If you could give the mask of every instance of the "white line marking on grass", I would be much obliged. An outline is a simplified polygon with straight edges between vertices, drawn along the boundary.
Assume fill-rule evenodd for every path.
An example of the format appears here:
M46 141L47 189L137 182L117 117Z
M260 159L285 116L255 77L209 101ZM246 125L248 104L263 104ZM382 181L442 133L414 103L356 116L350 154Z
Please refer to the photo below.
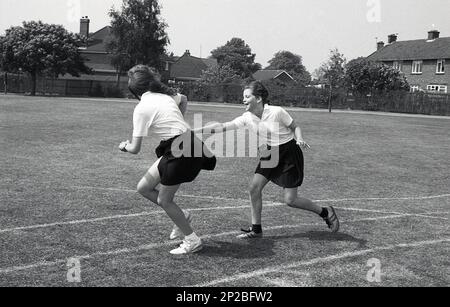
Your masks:
M290 288L299 287L303 287L303 285L290 281L284 279L278 278L264 278L262 279L265 283L270 284L279 287L292 287Z
M337 202L360 201L366 201L389 200L421 200L441 198L445 198L450 197L450 194L440 194L442 195L420 196L407 197L387 198L376 198L372 197L366 198L351 198L335 199L313 200L316 202ZM121 192L138 193L134 190L123 188L109 188L86 186L74 186L71 188L80 189L85 189L100 190ZM216 199L233 201L238 200L243 200L248 201L248 199L241 199L229 198L210 196L188 195L176 195L182 197L192 197L197 198Z
M422 241L410 243L404 243L379 247L352 252L347 252L325 257L314 258L314 259L269 267L262 269L246 273L238 274L195 285L192 287L205 287L234 282L239 280L262 276L270 273L274 273L289 269L298 268L296 267L314 265L319 263L323 263L354 257L366 255L374 252L381 251L391 250L399 248L411 248L450 242L450 238L445 239L426 241Z
M117 215L97 218L76 220L63 222L58 222L26 226L22 226L4 229L0 229L0 234L9 232L31 230L36 229L70 225L74 225L99 222L119 219L141 217L165 213L161 210L157 211L148 211L139 213L123 215ZM350 208L336 207L336 209L350 211L371 212L385 214L400 214L406 216L412 216L436 219L448 220L448 218L417 214L413 214L398 212L381 211L377 210L354 208ZM190 209L186 208L186 210L193 211L231 210L248 208L250 205L244 205L242 206L225 206L217 207L195 208ZM207 196L183 195L177 195L177 197L193 198L213 200L240 201L249 202L247 199L238 199ZM97 189L109 191L126 192L136 192L133 190L122 189L114 188L106 188L84 187L75 187L82 189ZM264 207L278 207L285 206L285 203L269 202L265 202ZM315 202L324 202L341 201L343 200L315 200Z
M81 260L85 260L97 257L108 256L114 256L156 249L162 247L175 245L181 243L181 241L167 241L160 243L154 243L143 245L133 248L125 248L111 251L101 252L86 255L69 257L64 259L60 259L53 261L43 261L32 264L20 266L15 266L7 268L0 268L0 274L4 274L27 270L50 266L54 266L67 263L67 260L73 258ZM288 229L297 228L305 226L319 226L324 225L321 223L302 223L304 224L288 225L266 227L264 231L273 231L283 229ZM372 221L388 219L403 218L403 215L391 215L393 216L388 216L373 218L367 218L345 221L342 223L350 223L366 221ZM234 236L241 233L238 231L231 231L222 233L202 236L202 239L206 240L210 239L230 236Z
M437 219L448 220L448 218L432 216L430 215L419 214L409 213L398 212L386 211L375 210L367 209L354 208L342 207L337 207L335 208L340 210L347 211L366 212L380 213L385 214L400 214L406 216L421 217L433 219Z
M77 220L64 222L58 222L46 224L33 225L29 226L18 227L5 229L0 230L0 234L9 232L45 228L60 226L69 225L73 225L98 222L118 219L140 217L161 214L163 214L166 212L162 210L158 210L156 211L150 211L133 214L125 215L118 215L98 218ZM248 206L228 206L224 207L213 207L199 208L185 209L191 211L205 211L220 210L239 209L248 208Z
M201 199L216 200L237 201L250 201L247 199L231 198L227 198L215 196L209 196L193 195L181 194L177 194L176 197L195 198ZM80 189L89 189L94 190L109 191L118 192L135 193L136 195L137 191L136 190L121 188L104 188L85 186L74 186L71 188Z
M435 215L439 214L446 215L450 214L450 212L446 211L432 211L434 212L429 212L426 214L431 215Z
M441 194L443 195L423 196L408 197L388 198L354 198L338 199L334 199L318 200L315 202L338 202L357 201L371 201L388 200L386 201L393 200L423 200L430 199L445 198L450 197L450 194Z

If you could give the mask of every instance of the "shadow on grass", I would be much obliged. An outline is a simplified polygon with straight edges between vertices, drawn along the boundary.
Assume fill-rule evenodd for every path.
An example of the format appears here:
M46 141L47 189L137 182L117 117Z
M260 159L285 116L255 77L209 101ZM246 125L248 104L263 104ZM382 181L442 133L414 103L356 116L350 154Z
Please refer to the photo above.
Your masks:
M266 237L266 239L280 240L287 239L298 239L305 238L311 241L318 241L339 242L351 242L358 243L358 248L364 248L367 244L367 240L361 239L356 238L351 235L343 233L334 233L323 231L310 231L306 233L301 233L292 235L274 236Z
M202 256L211 257L217 257L241 259L247 259L266 258L275 255L273 249L276 242L286 239L307 239L311 241L344 242L350 242L357 243L359 248L365 248L368 240L359 239L347 234L341 233L336 234L328 232L310 231L310 232L291 235L275 236L266 236L260 239L258 239L228 242L220 241L210 241L205 244L201 254Z
M264 258L269 257L275 255L273 249L275 241L271 239L263 238L259 239L256 239L245 241L244 240L240 241L226 242L222 241L210 241L205 244L201 254L207 257L219 257L241 259L247 259Z

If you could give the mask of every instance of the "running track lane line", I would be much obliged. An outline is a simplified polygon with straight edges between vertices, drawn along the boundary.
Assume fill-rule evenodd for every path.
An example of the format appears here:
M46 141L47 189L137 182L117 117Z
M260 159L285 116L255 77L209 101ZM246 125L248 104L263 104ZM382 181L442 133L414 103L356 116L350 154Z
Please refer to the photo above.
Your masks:
M45 267L49 267L67 263L68 259L88 260L96 257L109 256L113 256L151 250L162 247L175 245L181 243L181 241L166 241L161 243L153 243L131 248L124 248L111 251L101 252L86 255L69 257L53 261L42 261L27 265L9 267L0 269L0 274L6 274L21 271ZM297 228L305 226L318 226L323 224L311 223L306 223L302 224L275 226L265 228L266 231L273 231L281 229L288 229ZM358 219L348 221L341 223L352 223L364 221L373 221L389 219L403 218L403 215L391 215L382 217ZM204 240L229 236L240 234L242 232L236 231L232 231L211 235L207 235L200 237Z
M97 218L76 220L63 222L58 222L26 226L22 226L3 229L0 229L0 234L17 231L22 231L54 227L70 225L74 225L107 221L112 220L156 215L166 213L161 210L156 210L153 211L124 215L117 215ZM335 207L338 209L344 211L369 212L384 214L389 214L418 217L428 218L433 219L448 220L447 218L418 214L413 214L398 212L384 211L367 209ZM245 209L249 207L247 204L242 206L213 207L199 208L191 208L193 209L186 208L186 210L193 211L231 210L236 209ZM264 207L277 207L286 206L283 203L265 203ZM239 199L227 199L231 201L242 201ZM441 214L447 214L450 212L445 212ZM194 195L189 197L195 197Z
M347 252L325 257L321 257L308 260L274 266L246 273L238 274L223 278L218 279L187 287L209 287L227 283L236 282L234 281L245 279L262 276L271 273L275 273L283 270L296 268L302 266L306 266L329 262L353 257L366 255L374 252L385 251L401 248L411 248L450 242L450 237L445 239L426 241L422 241L410 243L404 243L379 247L352 252Z
M450 197L450 194L440 194L442 195L420 196L407 197L389 198L352 198L334 199L316 200L313 201L317 202L337 202L360 201L366 201L389 200L421 200L443 198ZM108 191L123 192L136 193L138 191L124 188L107 188L84 186L74 186L71 188L78 189L84 189L101 190ZM244 199L240 198L237 199L220 197L210 196L181 195L181 194L177 197L197 198L225 200L236 201L234 200L248 201L248 199Z

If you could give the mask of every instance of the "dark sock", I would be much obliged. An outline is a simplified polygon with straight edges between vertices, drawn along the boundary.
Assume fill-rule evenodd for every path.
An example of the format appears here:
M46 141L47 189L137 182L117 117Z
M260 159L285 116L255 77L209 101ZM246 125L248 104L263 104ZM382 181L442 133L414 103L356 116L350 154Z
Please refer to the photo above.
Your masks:
M252 231L258 234L261 233L262 233L262 225L252 225Z
M327 218L329 213L327 208L323 208L321 213L320 216L320 217L325 218Z

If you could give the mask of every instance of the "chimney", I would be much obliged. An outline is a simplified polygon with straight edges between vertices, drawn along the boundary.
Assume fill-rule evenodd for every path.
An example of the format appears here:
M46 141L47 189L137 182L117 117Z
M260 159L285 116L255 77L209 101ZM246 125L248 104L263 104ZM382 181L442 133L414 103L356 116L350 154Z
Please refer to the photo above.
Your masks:
M191 55L189 50L186 50L185 53L186 56L190 56Z
M439 38L440 32L437 30L432 30L428 32L428 40L434 40Z
M90 18L89 20L88 16L84 16L86 17L82 17L80 21L80 35L84 36L88 38L89 36L89 30Z
M396 34L392 34L388 36L388 44L391 44L397 41L398 37L398 35Z
M385 46L385 43L382 41L378 42L377 43L377 51L381 49Z

